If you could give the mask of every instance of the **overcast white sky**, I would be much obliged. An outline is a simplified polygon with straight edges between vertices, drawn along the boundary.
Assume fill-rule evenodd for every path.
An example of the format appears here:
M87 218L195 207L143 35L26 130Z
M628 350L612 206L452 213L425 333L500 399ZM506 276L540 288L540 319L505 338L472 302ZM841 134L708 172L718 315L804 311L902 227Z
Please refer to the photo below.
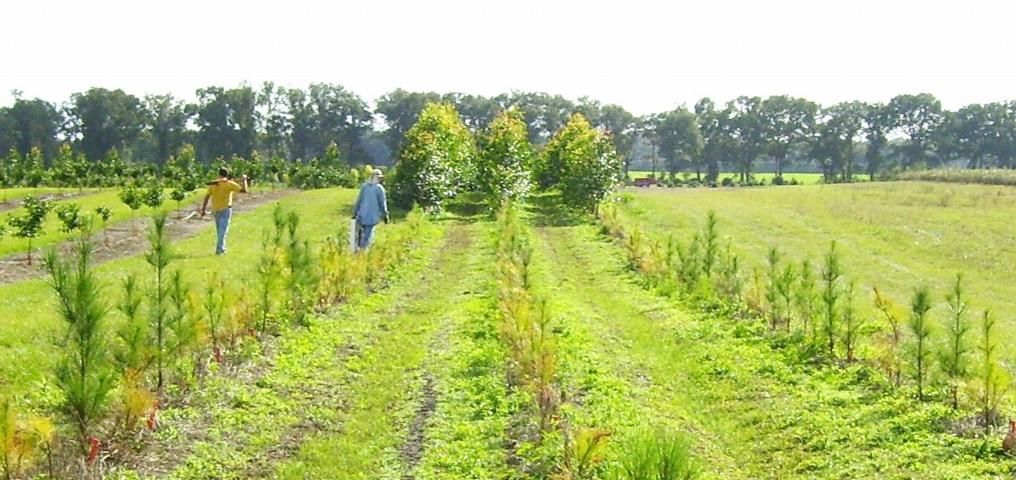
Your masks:
M586 94L605 103L617 103L638 114L661 111L708 96L721 101L741 95L792 94L828 104L844 100L886 101L896 93L931 92L950 110L969 103L1016 99L1016 56L1013 51L1016 2L922 2L883 0L820 1L595 1L515 0L498 2L443 0L415 1L374 0L353 2L290 0L266 3L217 0L103 1L12 0L0 6L4 21L0 33L0 106L12 104L12 88L56 103L92 86L124 89L132 94L169 93L192 100L196 88L211 85L233 86L245 81L256 86L265 80L301 88L312 82L340 83L369 101L394 88L493 95L514 89L562 94L573 99Z

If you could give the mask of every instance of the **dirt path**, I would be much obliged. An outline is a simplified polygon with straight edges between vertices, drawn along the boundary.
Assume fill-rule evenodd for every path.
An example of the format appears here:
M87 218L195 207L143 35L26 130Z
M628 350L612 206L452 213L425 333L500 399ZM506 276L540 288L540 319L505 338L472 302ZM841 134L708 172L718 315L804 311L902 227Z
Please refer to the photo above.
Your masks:
M109 261L131 256L144 252L148 246L147 235L150 219L145 216L116 224L95 235L94 240L97 247L94 258L94 265L100 265ZM189 238L214 225L211 215L203 217L193 213L200 209L199 202L168 215L167 229L171 242ZM8 284L40 277L45 275L42 261L38 259L28 266L24 252L0 258L0 285ZM238 196L234 204L234 213L247 212L296 192L288 189L269 192L260 192ZM60 251L66 253L73 247L73 240L67 240L57 246Z
M92 194L93 193L98 193L98 189L94 191L73 192L55 193L49 193L38 196L40 199L48 201L60 201L67 200ZM15 200L9 200L5 202L0 202L0 214L22 207L23 199L20 198Z

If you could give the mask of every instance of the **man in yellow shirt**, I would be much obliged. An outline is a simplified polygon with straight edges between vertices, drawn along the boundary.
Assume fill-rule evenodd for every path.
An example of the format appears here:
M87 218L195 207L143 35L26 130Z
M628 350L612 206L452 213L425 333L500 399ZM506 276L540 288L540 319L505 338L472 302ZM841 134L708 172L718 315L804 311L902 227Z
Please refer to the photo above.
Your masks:
M234 193L248 193L248 178L244 174L242 178L242 185L231 180L228 169L222 166L219 170L219 178L208 184L209 188L203 203L201 211L202 217L206 215L209 200L211 200L213 216L216 224L217 236L216 255L224 255L226 250L226 237L231 217L232 202Z

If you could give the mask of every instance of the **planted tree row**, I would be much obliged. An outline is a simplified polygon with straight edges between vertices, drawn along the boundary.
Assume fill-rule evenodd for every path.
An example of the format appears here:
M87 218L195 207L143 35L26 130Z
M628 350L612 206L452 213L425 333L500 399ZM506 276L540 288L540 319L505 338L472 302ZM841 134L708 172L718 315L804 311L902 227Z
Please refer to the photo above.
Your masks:
M807 259L798 264L785 261L779 249L771 248L765 267L747 268L728 244L720 245L716 215L710 214L703 230L684 243L670 237L665 244L647 239L639 229L626 225L617 208L609 205L599 217L605 231L623 240L632 268L642 273L649 284L667 294L678 294L726 311L735 318L763 320L774 335L785 335L802 346L805 360L844 365L860 364L882 373L889 390L910 390L919 401L940 400L948 403L954 411L976 411L984 431L989 433L1003 418L999 409L1010 386L1009 374L1002 363L1001 333L993 312L973 310L959 274L948 291L936 294L919 284L904 308L875 286L870 293L876 317L865 317L857 308L864 295L855 282L848 280L836 242L817 264Z
M167 238L165 214L155 214L148 236L149 250L143 257L149 268L145 274L127 276L120 285L121 294L111 300L92 264L94 245L90 233L94 215L77 213L81 226L72 253L63 257L52 249L45 260L65 330L61 335L60 355L53 377L62 395L58 411L29 413L8 398L0 398L0 473L6 478L19 478L25 472L44 473L53 478L82 477L95 470L98 459L137 448L159 424L159 411L178 402L181 393L200 386L206 376L217 371L227 372L247 361L260 344L287 328L303 328L311 322L311 317L352 296L382 287L392 267L408 254L425 221L421 215L412 212L405 223L367 253L352 253L343 241L331 238L316 250L302 237L299 214L276 207L273 225L264 232L265 248L262 260L255 268L256 287L246 287L213 274L199 286L184 277L177 253ZM114 327L112 316L121 317Z

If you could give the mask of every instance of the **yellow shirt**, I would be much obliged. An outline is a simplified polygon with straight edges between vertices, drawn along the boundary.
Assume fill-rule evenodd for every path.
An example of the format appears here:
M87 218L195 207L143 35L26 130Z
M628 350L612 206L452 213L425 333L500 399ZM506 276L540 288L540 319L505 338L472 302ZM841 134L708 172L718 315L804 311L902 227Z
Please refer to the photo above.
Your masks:
M232 199L233 193L241 191L241 186L235 182L228 180L218 180L209 186L208 192L211 202L211 211L216 212L228 208L232 206Z

